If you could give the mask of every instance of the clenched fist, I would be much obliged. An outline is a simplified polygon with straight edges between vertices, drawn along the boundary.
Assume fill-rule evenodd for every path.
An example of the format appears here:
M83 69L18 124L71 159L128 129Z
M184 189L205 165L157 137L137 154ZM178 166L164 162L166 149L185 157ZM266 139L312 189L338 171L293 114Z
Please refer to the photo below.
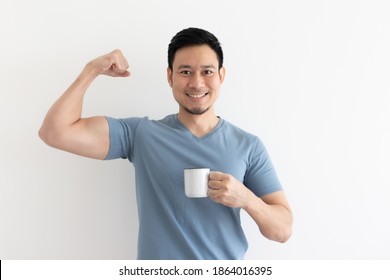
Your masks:
M114 77L126 77L130 76L130 72L126 69L130 68L126 59L123 55L121 51L117 49L107 54L97 58L88 63L87 66L93 68L97 73Z

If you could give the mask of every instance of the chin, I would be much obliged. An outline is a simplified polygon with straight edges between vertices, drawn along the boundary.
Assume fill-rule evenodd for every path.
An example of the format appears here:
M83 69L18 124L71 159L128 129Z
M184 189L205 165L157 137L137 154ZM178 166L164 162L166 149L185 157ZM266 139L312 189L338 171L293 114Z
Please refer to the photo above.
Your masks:
M209 110L209 106L208 108L192 108L194 109L186 108L186 107L184 108L187 113L194 115L201 115L205 113Z

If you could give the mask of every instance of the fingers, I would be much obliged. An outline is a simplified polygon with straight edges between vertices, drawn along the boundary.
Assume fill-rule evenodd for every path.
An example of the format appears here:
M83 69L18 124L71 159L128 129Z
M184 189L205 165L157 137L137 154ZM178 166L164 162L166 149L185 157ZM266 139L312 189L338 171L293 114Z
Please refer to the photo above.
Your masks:
M214 172L210 172L209 177L209 182L215 183L219 182L223 182L225 184L230 184L234 178L233 176L229 174L216 171L212 171Z
M127 61L127 60L119 49L117 49L108 54L107 60L108 58L110 61L110 67L104 74L116 77L126 77L130 75L130 72L126 70L130 67Z
M129 65L126 59L123 55L121 51L117 49L112 52L111 51L112 59L112 63L111 68L112 72L119 76L125 77L130 75L130 72L126 70L129 68Z
M248 189L239 181L231 175L226 173L216 172L211 172L209 176L209 180L208 187L209 185L208 194L209 198L216 202L224 205L230 207L243 207L245 204Z
M130 76L130 72L127 70L129 67L127 60L119 49L117 49L107 54L97 58L91 62L91 63L100 75L101 74L106 75L114 77L126 77Z
M209 189L213 190L217 190L222 187L223 175L223 173L214 171L209 173L209 181L208 183Z
M217 171L212 171L211 173L210 171L209 178L211 180L217 180L221 181L225 178L227 174Z
M221 181L209 181L208 197L212 200L218 203L222 204L226 206L231 206L230 202L232 198L228 191Z
M224 187L224 185L222 181L213 180L209 180L208 185L209 189L214 190L218 190Z
M209 181L208 185L210 189L215 190L223 190L227 189L232 182L232 176L228 174L220 172L214 171L209 173Z
M121 66L118 67L116 64L114 64L111 66L111 70L113 74L111 74L111 76L120 77L126 77L130 76L130 72L125 67Z

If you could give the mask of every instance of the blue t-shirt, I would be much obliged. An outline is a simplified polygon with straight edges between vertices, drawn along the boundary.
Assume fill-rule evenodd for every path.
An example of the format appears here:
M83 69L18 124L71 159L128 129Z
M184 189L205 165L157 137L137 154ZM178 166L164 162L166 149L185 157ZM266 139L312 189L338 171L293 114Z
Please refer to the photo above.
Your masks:
M231 174L259 197L282 189L266 150L259 138L242 130L220 118L218 125L208 134L200 138L195 136L178 120L177 115L170 115L158 121L141 118L116 119L107 117L110 134L110 148L106 159L126 158L135 165L136 191L139 218L138 259L243 259L248 246L240 221L240 209L228 207L213 201L209 198L186 198L184 190L184 169L200 167Z

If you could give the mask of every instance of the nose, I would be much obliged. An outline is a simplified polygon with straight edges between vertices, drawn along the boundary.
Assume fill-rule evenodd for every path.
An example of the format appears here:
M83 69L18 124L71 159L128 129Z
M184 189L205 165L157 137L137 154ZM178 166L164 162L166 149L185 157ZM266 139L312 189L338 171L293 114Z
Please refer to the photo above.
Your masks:
M189 87L192 88L196 89L203 88L205 84L204 81L204 77L199 73L194 73L191 77L189 83Z

